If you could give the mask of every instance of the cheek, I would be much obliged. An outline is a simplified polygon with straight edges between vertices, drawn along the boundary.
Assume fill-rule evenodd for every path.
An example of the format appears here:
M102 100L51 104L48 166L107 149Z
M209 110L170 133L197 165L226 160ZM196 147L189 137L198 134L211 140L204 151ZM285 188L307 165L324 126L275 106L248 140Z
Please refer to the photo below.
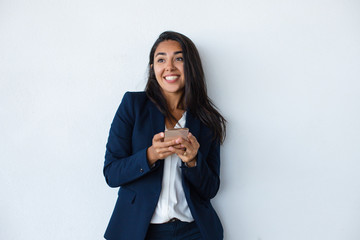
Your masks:
M180 62L179 61L176 65L176 67L179 71L183 72L184 68L184 63Z
M161 78L161 70L156 68L154 68L154 72L157 80Z

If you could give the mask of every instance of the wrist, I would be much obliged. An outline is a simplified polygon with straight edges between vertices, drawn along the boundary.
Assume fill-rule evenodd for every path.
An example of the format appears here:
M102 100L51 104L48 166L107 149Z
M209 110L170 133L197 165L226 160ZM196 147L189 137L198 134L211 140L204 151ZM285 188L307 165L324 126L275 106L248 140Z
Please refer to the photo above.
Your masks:
M189 167L194 167L198 164L195 163L197 163L197 159L195 156L195 158L187 162L186 161L186 166Z
M147 159L150 166L152 166L157 160L155 156L154 155L153 147L152 146L148 148L147 151Z

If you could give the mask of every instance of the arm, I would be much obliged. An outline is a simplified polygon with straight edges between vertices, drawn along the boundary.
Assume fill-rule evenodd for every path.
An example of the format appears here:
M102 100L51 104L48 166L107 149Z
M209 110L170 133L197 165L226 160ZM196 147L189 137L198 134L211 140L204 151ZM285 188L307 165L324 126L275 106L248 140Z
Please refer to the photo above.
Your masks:
M220 184L220 177L219 179L220 171L220 145L218 141L213 141L210 146L210 148L207 155L203 155L201 151L198 151L196 159L196 166L192 167L182 166L182 170L185 177L190 183L202 198L208 200L212 198L217 194Z
M147 147L135 153L132 152L132 142L133 128L135 120L135 116L133 107L134 105L131 93L127 92L124 96L112 122L106 147L105 161L103 171L107 184L111 187L118 187L140 178L152 170L149 166L146 153Z

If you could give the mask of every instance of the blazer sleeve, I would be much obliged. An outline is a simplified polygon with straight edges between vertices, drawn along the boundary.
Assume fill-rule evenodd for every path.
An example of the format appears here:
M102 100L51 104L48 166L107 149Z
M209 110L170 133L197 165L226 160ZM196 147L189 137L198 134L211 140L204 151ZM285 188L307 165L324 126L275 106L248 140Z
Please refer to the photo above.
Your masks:
M140 178L152 170L148 164L146 152L147 148L141 150L137 152L133 153L132 146L132 138L135 119L134 104L131 92L126 92L112 122L106 147L105 160L103 171L107 184L111 187L119 187Z
M208 154L204 154L200 151L198 151L197 160L197 166L190 168L183 165L182 168L183 173L186 178L201 197L206 200L209 200L214 197L217 193L219 189L220 183L220 145L219 141L214 140L211 144Z

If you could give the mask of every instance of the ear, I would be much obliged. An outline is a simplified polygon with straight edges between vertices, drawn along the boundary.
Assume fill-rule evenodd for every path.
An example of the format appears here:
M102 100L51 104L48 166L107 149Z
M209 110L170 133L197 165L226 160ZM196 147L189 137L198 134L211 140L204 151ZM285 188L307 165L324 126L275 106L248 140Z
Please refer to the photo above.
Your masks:
M153 68L153 64L150 64L150 68Z

